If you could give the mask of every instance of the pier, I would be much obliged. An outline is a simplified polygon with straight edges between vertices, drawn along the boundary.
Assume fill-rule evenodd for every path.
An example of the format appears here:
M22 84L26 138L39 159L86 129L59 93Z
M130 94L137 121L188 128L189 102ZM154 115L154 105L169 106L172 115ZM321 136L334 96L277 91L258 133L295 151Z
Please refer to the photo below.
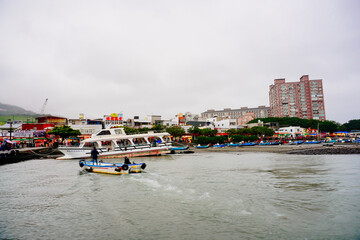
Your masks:
M48 147L33 147L31 148L25 148L13 149L2 151L0 151L0 165L10 164L11 163L15 163L32 159L47 158L51 157L52 158L55 156L53 155L58 153L58 152L56 148Z

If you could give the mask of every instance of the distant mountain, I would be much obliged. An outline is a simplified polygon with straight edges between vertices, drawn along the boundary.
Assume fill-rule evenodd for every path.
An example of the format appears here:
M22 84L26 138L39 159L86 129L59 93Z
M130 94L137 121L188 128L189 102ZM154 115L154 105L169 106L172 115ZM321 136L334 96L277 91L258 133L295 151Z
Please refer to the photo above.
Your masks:
M0 103L0 116L20 115L36 115L36 113L31 111L26 110L20 107L12 105Z

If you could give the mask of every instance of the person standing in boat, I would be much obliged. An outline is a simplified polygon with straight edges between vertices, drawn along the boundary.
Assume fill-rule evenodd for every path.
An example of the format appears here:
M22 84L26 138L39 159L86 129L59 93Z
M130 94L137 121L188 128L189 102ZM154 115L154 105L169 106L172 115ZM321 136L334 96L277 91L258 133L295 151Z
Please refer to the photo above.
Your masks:
M124 164L131 164L131 163L128 157L126 155L124 158Z
M99 153L96 148L95 145L92 151L91 150L91 155L93 163L94 166L95 161L97 165L98 164L98 160L97 160Z

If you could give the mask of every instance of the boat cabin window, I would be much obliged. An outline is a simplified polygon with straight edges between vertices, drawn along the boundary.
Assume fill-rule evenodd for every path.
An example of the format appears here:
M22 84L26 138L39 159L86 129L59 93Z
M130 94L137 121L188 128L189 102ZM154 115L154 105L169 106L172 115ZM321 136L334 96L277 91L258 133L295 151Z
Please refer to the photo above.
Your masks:
M133 141L134 144L137 145L147 145L148 144L144 138L134 138Z
M84 145L84 147L92 147L96 146L95 143L96 142L86 142Z
M104 130L100 132L96 135L98 136L103 135L111 135L111 134L109 130Z
M111 141L103 141L101 142L102 146L103 147L110 147L111 145Z
M162 143L162 140L158 137L149 137L148 139L151 144L154 145L159 144L157 143Z
M123 129L115 129L114 132L115 130L115 134L124 134Z
M117 140L117 143L119 147L125 147L130 146L133 144L127 139L119 139L121 140Z

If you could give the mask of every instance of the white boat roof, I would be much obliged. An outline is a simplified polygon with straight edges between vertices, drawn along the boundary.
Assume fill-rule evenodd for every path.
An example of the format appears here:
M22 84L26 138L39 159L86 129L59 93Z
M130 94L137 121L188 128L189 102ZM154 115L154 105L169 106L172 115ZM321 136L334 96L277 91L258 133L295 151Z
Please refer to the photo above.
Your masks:
M132 138L130 139L139 138L157 137L170 136L170 134L166 132L162 132L164 133L155 133L137 134L130 135L120 134L102 135L98 136L94 136L88 139L83 140L82 142L87 142L104 141L108 141L120 139L127 139Z

